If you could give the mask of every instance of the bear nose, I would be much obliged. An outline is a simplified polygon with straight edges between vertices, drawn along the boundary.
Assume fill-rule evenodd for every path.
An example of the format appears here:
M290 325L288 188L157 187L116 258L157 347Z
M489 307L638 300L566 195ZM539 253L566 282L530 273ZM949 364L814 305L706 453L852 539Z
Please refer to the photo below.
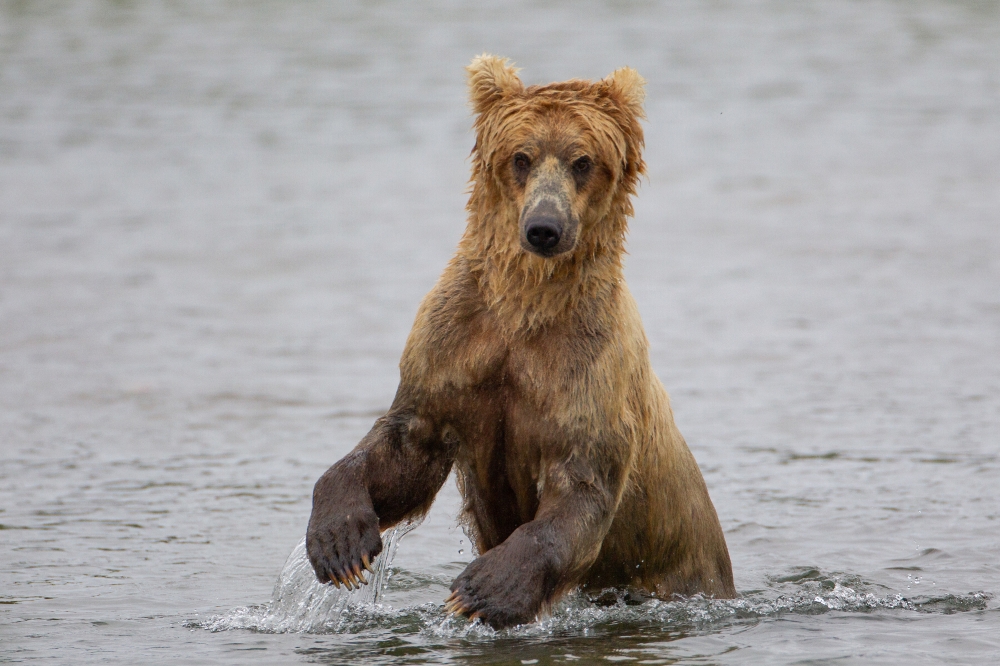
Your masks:
M561 230L559 225L555 221L546 219L534 221L526 228L526 237L529 244L536 249L544 251L549 250L557 245L561 236Z

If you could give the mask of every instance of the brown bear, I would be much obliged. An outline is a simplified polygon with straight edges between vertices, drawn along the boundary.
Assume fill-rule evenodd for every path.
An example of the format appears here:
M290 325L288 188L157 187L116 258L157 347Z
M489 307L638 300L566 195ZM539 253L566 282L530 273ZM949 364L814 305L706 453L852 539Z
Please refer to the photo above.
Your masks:
M400 363L400 383L391 407L351 453L331 467L316 483L306 549L319 581L354 586L366 582L362 574L382 548L380 531L426 512L453 466L464 501L463 517L480 554L452 584L447 609L498 628L531 621L570 588L632 587L662 598L699 594L726 599L736 595L726 542L699 468L674 423L667 393L651 369L647 341L636 306L623 278L622 258L632 197L643 169L643 78L626 67L597 82L575 80L525 88L508 60L483 54L467 68L476 131L467 226L456 253L420 307Z

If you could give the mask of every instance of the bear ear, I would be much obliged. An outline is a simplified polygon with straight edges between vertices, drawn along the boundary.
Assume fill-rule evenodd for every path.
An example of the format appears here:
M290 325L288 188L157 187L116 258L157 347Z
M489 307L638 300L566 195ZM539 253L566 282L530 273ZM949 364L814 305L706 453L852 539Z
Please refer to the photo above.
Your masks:
M470 65L466 68L469 88L470 101L476 114L482 114L506 95L523 91L524 87L517 73L518 69L513 66L508 59L487 54L483 54L473 59Z
M645 97L645 81L636 70L629 67L624 67L617 70L602 81L608 88L613 98L625 109L637 118L645 118L643 104Z

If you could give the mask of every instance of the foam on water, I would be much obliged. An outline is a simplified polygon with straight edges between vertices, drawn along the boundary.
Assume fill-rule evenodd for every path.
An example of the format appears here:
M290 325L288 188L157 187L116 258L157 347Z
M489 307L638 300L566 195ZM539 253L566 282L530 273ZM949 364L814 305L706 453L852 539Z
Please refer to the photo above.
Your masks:
M291 552L279 576L271 600L266 604L237 608L227 614L187 625L212 631L249 630L266 633L351 634L373 629L396 630L443 638L488 638L506 635L527 638L535 636L583 634L639 627L695 631L786 615L815 615L836 611L844 613L867 613L877 611L947 614L985 609L991 596L984 592L913 597L881 590L857 576L824 572L807 567L770 579L768 589L749 591L737 599L721 600L698 597L672 601L654 599L638 600L636 596L621 590L605 590L597 604L594 596L578 591L567 595L540 621L498 632L483 624L447 614L442 604L426 603L395 608L380 601L394 572L390 567L401 537L415 527L408 523L383 534L384 550L373 565L375 572L369 585L353 591L317 583L306 555L304 538Z

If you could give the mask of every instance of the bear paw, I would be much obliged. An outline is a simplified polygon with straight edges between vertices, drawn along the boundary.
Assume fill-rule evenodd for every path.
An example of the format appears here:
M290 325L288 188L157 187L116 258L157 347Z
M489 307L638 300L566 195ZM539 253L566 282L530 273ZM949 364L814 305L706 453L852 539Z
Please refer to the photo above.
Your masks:
M478 619L496 629L532 622L539 612L546 597L545 572L547 566L544 558L527 557L525 553L513 554L507 544L502 544L471 563L451 586L452 593L445 602L445 608L450 613L462 615L473 620Z
M306 540L307 554L320 583L332 583L338 587L343 584L351 591L368 582L364 577L363 569L373 573L372 563L383 548L378 518L373 509L354 507L350 510L317 518L315 514L310 521Z

